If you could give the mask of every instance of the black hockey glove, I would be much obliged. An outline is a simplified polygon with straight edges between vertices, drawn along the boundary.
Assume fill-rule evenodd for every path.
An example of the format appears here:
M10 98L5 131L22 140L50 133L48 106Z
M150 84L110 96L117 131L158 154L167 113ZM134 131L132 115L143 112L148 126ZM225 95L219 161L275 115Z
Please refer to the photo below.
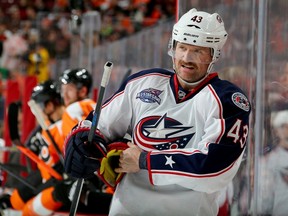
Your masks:
M64 164L65 168L65 172L70 175L77 178L91 178L100 166L100 162L102 158L106 155L106 146L105 148L106 143L99 131L95 132L95 134L91 143L88 143L88 135L92 124L89 120L85 120L78 123L67 137L65 141L65 162Z

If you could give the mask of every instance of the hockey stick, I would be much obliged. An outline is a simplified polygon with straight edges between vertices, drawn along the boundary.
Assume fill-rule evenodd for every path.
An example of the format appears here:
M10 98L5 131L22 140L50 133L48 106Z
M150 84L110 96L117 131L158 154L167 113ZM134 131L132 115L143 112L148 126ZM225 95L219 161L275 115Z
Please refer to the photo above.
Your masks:
M5 146L5 142L4 139L0 138L0 152L6 152L4 151L11 152L18 151L16 147L14 146Z
M63 166L64 166L64 159L60 149L59 148L53 137L50 132L48 127L45 122L45 120L43 116L42 112L39 107L34 100L32 100L32 99L28 101L28 104L32 112L36 118L42 129L45 130L48 135L48 136L54 147Z
M17 147L21 152L27 156L32 160L38 165L43 167L47 172L56 179L58 180L62 180L63 179L62 175L61 175L55 170L53 168L49 166L35 154L30 150L29 149L22 146L17 146Z
M0 168L7 172L9 174L16 179L28 187L34 191L36 191L36 188L27 181L22 177L11 171L11 168L10 170L9 165L7 165L0 163Z
M12 146L13 147L0 146L0 152L17 152L18 151L16 147Z
M18 127L18 114L20 107L20 102L13 102L9 104L8 109L7 118L8 116L9 134L10 138L12 142L16 145L22 145L20 139Z
M108 83L113 66L113 63L108 61L104 66L104 71L102 77L100 91L98 98L92 121L92 125L89 132L88 137L88 143L91 143L93 139L94 133L97 127L101 110L102 103L105 91L105 89ZM77 209L84 181L84 179L82 178L77 180L77 183L75 191L70 210L70 212L69 216L75 216Z
M13 102L9 104L8 109L7 118L8 116L9 134L10 138L13 144L14 144L17 146L23 146L22 142L21 142L19 133L18 124L18 120L19 110L21 110L21 102L17 101L19 102ZM28 172L29 174L32 170L30 161L28 157L26 157L27 167Z

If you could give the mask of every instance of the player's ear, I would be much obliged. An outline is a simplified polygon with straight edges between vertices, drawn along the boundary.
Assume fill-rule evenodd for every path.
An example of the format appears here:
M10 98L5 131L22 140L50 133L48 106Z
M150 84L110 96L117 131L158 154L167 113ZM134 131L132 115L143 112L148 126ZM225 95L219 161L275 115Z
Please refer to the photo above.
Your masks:
M52 101L48 101L45 105L45 112L48 113L53 113L55 110L55 105Z
M80 90L79 89L79 94L81 98L86 98L87 97L89 92L88 93L88 88L86 86L82 86Z

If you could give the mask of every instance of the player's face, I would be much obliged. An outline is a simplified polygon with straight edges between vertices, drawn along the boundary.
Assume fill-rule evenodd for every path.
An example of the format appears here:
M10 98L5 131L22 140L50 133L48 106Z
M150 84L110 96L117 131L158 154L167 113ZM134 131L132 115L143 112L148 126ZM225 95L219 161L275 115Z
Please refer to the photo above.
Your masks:
M64 102L64 105L67 106L79 100L78 98L79 98L78 94L78 90L76 85L72 83L67 83L69 84L62 84L61 87L61 95Z
M212 60L210 48L191 45L179 42L176 46L174 53L174 60L175 68L174 68L177 74L177 76L179 76L184 80L189 83L198 81L206 75L208 67ZM181 85L181 80L179 80Z

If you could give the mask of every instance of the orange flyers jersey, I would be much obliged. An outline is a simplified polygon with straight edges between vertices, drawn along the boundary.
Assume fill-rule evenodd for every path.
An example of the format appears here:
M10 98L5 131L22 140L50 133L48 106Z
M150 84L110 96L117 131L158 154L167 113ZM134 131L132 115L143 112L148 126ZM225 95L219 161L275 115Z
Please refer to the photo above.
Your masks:
M68 134L69 134L71 130L79 121L84 120L89 113L93 110L95 109L95 105L96 105L95 101L94 101L90 99L83 99L85 100L78 101L73 103L66 107L64 114L62 116L62 129L64 140Z
M43 130L42 135L44 141L45 141L42 145L42 146L39 157L48 165L51 167L56 164L59 160L59 157L57 151L54 146L47 132ZM49 131L55 142L59 148L61 152L63 152L64 138L63 140L62 129L62 121L60 120L55 123L49 126ZM43 167L39 166L38 166L42 176L42 178L46 180L50 178L51 176Z

